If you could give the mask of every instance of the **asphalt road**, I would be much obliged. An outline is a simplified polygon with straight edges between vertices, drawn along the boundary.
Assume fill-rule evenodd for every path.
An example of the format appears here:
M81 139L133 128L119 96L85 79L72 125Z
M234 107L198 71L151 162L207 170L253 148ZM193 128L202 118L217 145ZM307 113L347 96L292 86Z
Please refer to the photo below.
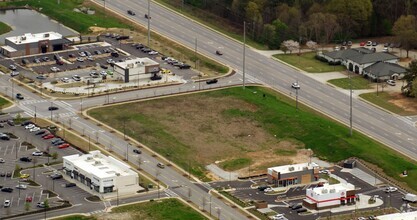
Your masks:
M301 86L299 93L299 100L313 107L342 122L349 124L349 96L317 81L283 64L262 56L254 50L247 48L246 53L246 74L288 95L292 91L290 84L298 80ZM198 51L212 58L229 65L238 70L238 74L242 72L243 50L243 45L220 34L154 3L151 3L151 29L189 47L194 48L196 37L198 41ZM377 140L385 143L394 149L417 160L417 129L405 118L387 113L359 100L353 99L353 124L354 128ZM106 1L106 7L134 20L146 26L148 21L141 15L147 12L147 1L122 0L120 1ZM129 16L125 13L129 9L136 11L137 16ZM213 53L219 48L224 52L224 56L217 56ZM103 1L95 1L101 4Z

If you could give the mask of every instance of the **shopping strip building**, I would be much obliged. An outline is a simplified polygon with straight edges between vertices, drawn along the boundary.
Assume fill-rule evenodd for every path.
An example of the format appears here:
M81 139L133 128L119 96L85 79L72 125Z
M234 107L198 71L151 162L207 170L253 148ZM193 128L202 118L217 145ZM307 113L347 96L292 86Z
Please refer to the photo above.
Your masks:
M139 185L139 177L137 172L133 171L129 165L118 160L110 156L103 155L100 151L91 151L87 154L81 155L77 154L63 157L63 168L66 174L72 178L84 184L92 190L101 193L109 193L117 190L119 193L134 192L138 191L141 187Z
M291 185L304 184L308 184L314 181L318 181L319 167L315 162L311 163L305 163L289 165L280 166L268 168L267 170L268 184L274 184L275 187L283 187Z

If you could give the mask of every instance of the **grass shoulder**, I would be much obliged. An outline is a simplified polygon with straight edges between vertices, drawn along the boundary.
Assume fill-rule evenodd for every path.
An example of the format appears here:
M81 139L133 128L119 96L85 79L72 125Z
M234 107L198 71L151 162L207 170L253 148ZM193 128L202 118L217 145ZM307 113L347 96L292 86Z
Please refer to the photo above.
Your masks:
M378 92L378 94L375 92L370 92L372 93L368 93L360 94L359 96L367 101L376 105L391 112L396 114L405 116L410 115L414 115L417 113L414 111L409 111L408 109L395 104L394 103L393 101L398 100L397 96L392 94L388 92ZM408 99L413 99L411 98L405 98Z
M96 220L97 218L93 216L76 215L70 215L68 216L61 217L55 218L51 219L53 220Z
M355 76L351 77L351 80L348 78L333 79L328 81L327 82L343 89L350 89L350 83L352 84L352 88L353 90L370 89L372 88L371 84L368 80L361 76Z
M0 23L0 35L10 32L12 29L10 26L5 23L1 22Z
M3 109L8 107L12 105L12 103L6 99L2 97L0 97L0 109Z
M206 220L207 218L195 210L191 207L177 199L164 199L162 200L153 201L121 206L113 208L111 213L128 213L131 219L163 219L167 220L182 219Z
M282 61L298 68L304 71L311 73L337 72L345 70L344 66L336 65L332 66L327 63L319 61L320 60L315 59L316 52L309 52L308 53L304 53L298 54L299 53L287 54L278 54L272 55L276 58Z

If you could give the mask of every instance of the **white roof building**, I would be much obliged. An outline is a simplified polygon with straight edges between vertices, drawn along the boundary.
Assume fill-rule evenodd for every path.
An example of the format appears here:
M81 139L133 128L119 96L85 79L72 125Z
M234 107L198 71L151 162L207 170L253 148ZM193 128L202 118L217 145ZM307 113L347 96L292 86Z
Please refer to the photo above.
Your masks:
M159 63L149 58L145 57L146 58L137 58L120 62L116 62L114 65L114 73L115 71L117 77L122 79L125 83L126 82L145 79L144 80L148 79L154 74L160 72Z
M43 33L35 33L37 34L27 33L22 35L9 37L5 38L5 40L12 42L17 45L21 44L34 43L41 41L47 40L51 41L55 40L62 39L62 35L56 32L45 32Z
M103 155L100 151L90 151L90 154L79 155L77 154L63 157L63 166L66 174L77 180L98 192L103 193L112 192L116 190L123 191L137 191L139 188L139 180L138 173L131 169L129 165L110 156Z
M328 182L321 187L309 188L306 191L306 199L304 199L303 203L306 207L323 208L339 206L345 204L354 202L356 196L355 191L355 186L349 183L342 183L329 185Z
M297 172L305 170L310 170L315 168L319 168L319 165L313 162L311 163L304 163L288 165L274 167L268 168L268 174L272 174L274 171L281 174L285 174L290 173Z

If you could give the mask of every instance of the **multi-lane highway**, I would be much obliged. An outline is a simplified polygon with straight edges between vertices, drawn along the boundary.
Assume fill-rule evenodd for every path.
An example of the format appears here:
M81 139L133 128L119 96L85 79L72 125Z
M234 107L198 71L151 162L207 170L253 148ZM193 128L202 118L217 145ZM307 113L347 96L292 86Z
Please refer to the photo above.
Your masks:
M298 80L301 86L299 97L301 101L344 123L349 124L349 96L317 81L298 71L283 64L262 56L254 50L248 49L246 53L246 74L284 93L290 94L291 90L290 84ZM198 42L198 51L210 57L226 64L242 72L243 55L243 47L241 43L231 39L183 16L173 12L155 3L151 3L151 29L184 45L193 48L197 38ZM354 98L353 103L353 124L354 128L363 132L373 138L417 160L417 130L409 120L386 112ZM125 16L128 9L135 10L138 16L127 17L146 26L147 21L142 15L147 13L147 1L121 0L119 1L106 1L106 8ZM215 55L215 51L220 47L225 55L220 57ZM102 4L101 0L96 3Z

